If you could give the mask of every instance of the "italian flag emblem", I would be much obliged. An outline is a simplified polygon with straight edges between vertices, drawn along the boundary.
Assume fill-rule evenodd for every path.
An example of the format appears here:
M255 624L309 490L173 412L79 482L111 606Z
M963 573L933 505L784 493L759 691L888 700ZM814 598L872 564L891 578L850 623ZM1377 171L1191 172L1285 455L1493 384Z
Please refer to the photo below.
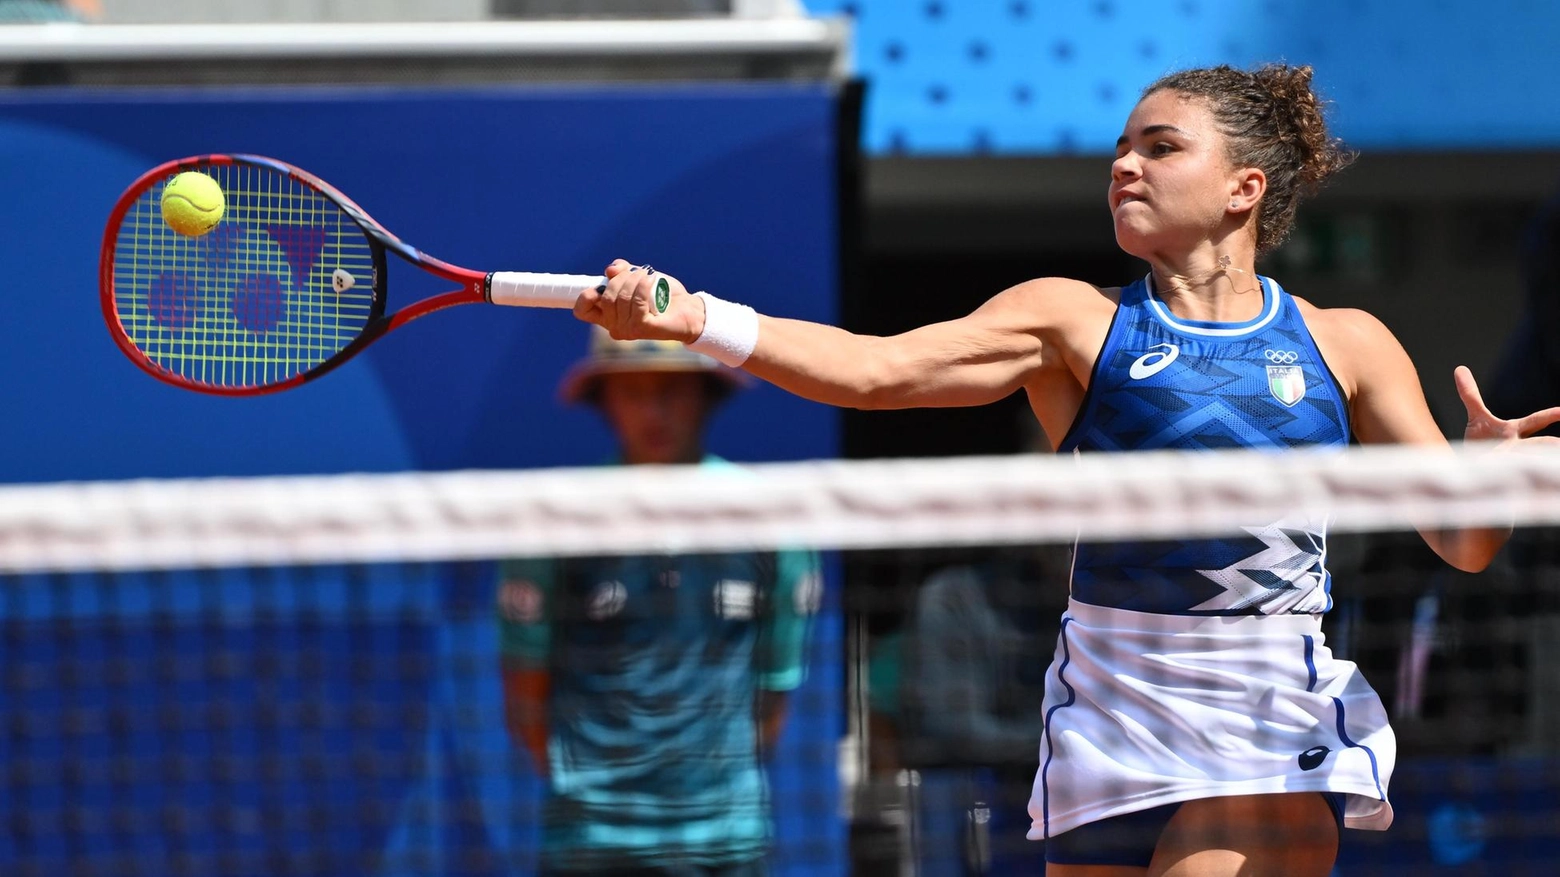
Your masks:
M1267 368L1268 384L1271 394L1284 405L1291 407L1304 398L1306 383L1302 368L1296 365L1276 366L1270 364Z

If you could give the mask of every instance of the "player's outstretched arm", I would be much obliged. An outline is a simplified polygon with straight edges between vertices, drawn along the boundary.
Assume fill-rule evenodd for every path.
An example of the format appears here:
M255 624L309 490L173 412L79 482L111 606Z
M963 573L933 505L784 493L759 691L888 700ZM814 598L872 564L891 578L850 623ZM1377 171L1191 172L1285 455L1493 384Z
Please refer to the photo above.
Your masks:
M832 405L857 408L947 407L981 405L1001 399L1024 385L1039 369L1053 365L1045 340L1055 331L1049 315L1061 311L1054 301L1073 280L1035 280L1002 292L968 316L888 337L858 335L829 325L759 315L749 309L700 294L692 295L674 278L618 260L608 267L605 288L583 292L573 309L579 318L603 326L616 338L655 338L681 341L802 397Z

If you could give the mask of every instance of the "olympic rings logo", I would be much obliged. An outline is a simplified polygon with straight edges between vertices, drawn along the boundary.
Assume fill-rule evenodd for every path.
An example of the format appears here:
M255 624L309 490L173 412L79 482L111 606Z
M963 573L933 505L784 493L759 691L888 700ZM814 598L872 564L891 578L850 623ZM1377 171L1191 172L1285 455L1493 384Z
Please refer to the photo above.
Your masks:
M1284 365L1296 363L1298 357L1298 353L1291 351L1279 351L1271 349L1264 350L1265 357L1271 362Z

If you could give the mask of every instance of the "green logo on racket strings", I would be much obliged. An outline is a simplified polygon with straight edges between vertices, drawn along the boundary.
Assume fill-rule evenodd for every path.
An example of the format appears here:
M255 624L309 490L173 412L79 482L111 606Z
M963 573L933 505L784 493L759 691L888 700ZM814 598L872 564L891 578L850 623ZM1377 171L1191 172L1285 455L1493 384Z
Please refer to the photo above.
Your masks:
M669 302L669 285L664 276L658 280L656 288L654 302L658 314L666 312Z

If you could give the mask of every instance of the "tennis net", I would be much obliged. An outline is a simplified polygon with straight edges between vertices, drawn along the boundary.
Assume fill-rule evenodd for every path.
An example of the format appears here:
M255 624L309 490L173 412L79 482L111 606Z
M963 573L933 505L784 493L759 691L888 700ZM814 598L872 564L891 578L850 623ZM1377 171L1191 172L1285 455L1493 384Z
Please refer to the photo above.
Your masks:
M683 467L26 485L0 488L1 862L5 874L525 874L543 862L590 871L635 854L645 862L736 861L763 855L774 874L1029 873L1040 857L1024 811L1042 728L1039 694L1066 602L1071 540L1157 540L1249 534L1244 525L1300 513L1332 516L1330 647L1364 669L1391 714L1401 752L1392 790L1398 823L1386 833L1346 832L1340 874L1500 866L1512 873L1553 873L1560 847L1560 538L1560 458L1479 448L1447 452L1371 448L1325 453L1238 452L765 464L729 470ZM1412 528L1508 525L1519 529L1490 571L1459 574L1431 556Z

